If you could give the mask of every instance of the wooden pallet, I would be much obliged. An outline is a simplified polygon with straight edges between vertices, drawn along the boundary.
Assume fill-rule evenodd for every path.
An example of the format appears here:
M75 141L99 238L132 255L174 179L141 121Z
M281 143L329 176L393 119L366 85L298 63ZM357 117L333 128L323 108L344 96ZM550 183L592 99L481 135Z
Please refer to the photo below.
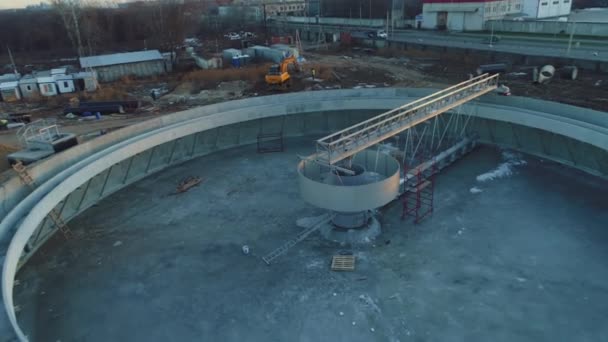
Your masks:
M355 256L353 255L335 255L332 260L331 269L333 271L354 271L355 269Z

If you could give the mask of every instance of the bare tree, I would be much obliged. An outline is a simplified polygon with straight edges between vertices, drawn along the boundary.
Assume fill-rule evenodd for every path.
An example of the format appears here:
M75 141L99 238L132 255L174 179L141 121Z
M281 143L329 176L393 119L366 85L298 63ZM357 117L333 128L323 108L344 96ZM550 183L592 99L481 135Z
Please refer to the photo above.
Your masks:
M115 4L115 0L51 0L51 3L60 16L69 38L77 52L79 57L84 56L86 47L86 54L91 55L95 53L96 47L100 44L102 33L105 30L100 26L99 17L100 8L105 7L111 7Z
M80 1L76 0L51 0L51 4L60 15L61 18L69 38L77 52L79 57L83 57L83 52L82 39L80 29L79 19L81 10Z
M192 26L192 13L188 12L183 0L157 0L157 8L154 12L155 34L160 40L160 47L164 50L172 53L172 63L176 63L177 50L182 45L187 32Z

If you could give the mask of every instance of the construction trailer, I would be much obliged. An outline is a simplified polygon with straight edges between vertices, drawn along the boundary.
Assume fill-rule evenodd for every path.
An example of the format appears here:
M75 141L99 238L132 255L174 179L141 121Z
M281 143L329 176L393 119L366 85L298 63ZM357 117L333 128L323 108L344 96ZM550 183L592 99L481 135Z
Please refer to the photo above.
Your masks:
M94 92L98 87L97 75L95 71L88 71L84 72L80 72L72 74L74 81L75 86L78 91Z
M38 87L37 80L34 75L26 75L19 80L19 87L21 94L24 99L28 99L35 98L40 96L40 91Z
M65 75L54 75L53 77L57 86L58 91L62 94L65 93L73 93L77 90L76 89L74 82L73 76L64 74Z
M37 82L39 90L41 95L46 97L55 96L58 94L57 86L54 78L48 73L48 76L45 72L41 74L45 76L41 76L37 77Z
M11 81L9 82L0 83L0 96L4 102L13 102L17 101L21 99L21 95L19 89L19 81Z

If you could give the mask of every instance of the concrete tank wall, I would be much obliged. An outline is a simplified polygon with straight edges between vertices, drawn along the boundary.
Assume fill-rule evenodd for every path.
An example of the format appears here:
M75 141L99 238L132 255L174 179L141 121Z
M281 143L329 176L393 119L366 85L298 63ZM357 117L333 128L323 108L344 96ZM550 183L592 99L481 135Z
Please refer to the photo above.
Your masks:
M427 89L391 89L390 88L297 93L260 98L253 98L202 107L154 119L117 131L64 152L31 167L31 171L40 185L31 195L10 173L4 175L2 194L9 204L4 205L0 233L4 246L12 239L4 260L3 283L3 298L7 313L0 321L0 330L10 334L9 318L14 328L18 329L12 301L13 280L22 251L28 256L54 232L54 228L44 220L48 212L55 207L68 220L110 194L156 171L196 157L231 147L254 142L258 133L276 132L283 126L285 137L327 133L362 120L378 112L396 107L432 92ZM487 96L473 105L465 105L461 112L475 115L474 127L479 131L482 141L504 145L567 163L599 175L608 176L608 116L604 113L560 104L522 98ZM578 153L564 152L575 148L584 151L585 157L579 157Z

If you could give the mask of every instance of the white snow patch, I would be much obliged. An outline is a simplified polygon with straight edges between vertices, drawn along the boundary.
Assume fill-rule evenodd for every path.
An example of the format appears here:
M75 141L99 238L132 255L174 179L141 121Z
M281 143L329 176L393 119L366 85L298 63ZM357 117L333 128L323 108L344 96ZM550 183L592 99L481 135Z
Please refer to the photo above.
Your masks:
M379 307L376 303L370 296L366 294L363 294L359 296L359 299L365 304L371 308L372 310L378 312L376 313L381 313L381 311Z
M306 268L308 269L312 269L321 268L324 266L324 260L320 259L316 259L306 264Z
M469 189L470 193L475 194L483 192L483 190L477 187L473 187Z
M477 176L476 180L480 182L484 182L496 179L503 178L513 175L513 168L516 166L522 166L527 164L526 160L521 159L521 155L508 151L503 151L502 156L505 162L501 163L498 167L493 170Z

